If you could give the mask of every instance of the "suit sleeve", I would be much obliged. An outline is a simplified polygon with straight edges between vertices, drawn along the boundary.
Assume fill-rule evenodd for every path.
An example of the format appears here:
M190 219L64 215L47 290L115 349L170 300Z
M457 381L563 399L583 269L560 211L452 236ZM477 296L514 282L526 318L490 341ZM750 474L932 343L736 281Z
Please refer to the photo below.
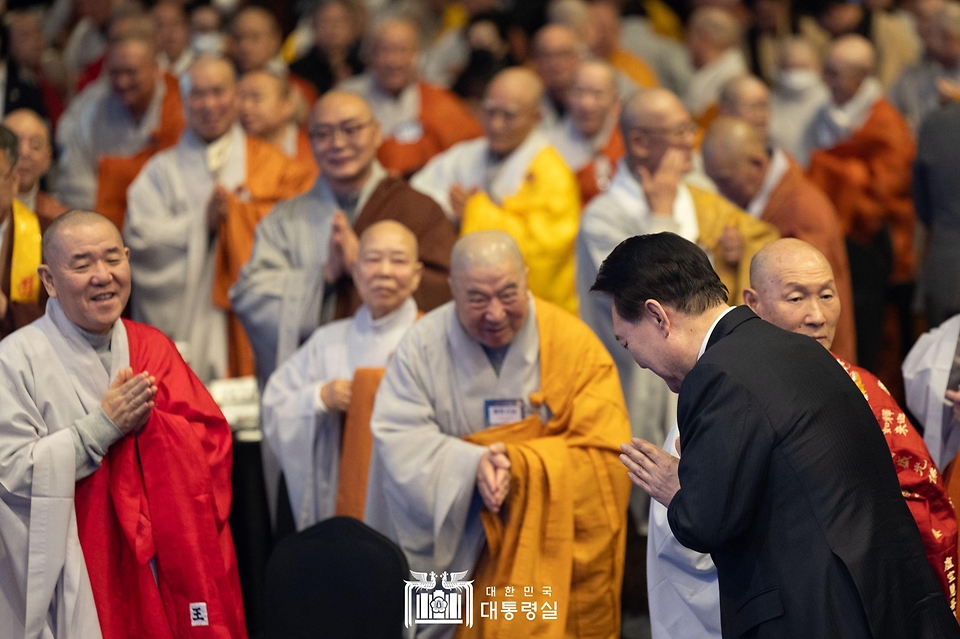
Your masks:
M691 402L682 402L679 417L682 453L679 468L680 491L675 495L668 508L668 520L670 527L681 544L693 550L709 553L726 546L749 528L762 497L769 468L769 460L775 443L774 432L768 418L752 393L740 383L711 365L698 365L688 376L683 386L693 389L694 396Z

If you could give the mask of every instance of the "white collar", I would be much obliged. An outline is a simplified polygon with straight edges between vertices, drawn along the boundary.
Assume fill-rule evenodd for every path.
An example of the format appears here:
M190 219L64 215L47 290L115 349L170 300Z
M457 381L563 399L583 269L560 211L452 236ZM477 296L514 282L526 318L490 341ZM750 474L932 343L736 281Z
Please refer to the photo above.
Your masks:
M38 178L38 181L30 191L25 194L18 194L16 198L28 209L32 212L36 213L36 204L39 191L39 185L40 181Z
M783 178L789 167L789 162L785 153L777 147L774 151L761 187L758 193L748 205L747 210L753 217L759 219L762 215L768 203L773 192Z
M699 360L703 356L713 332L721 319L727 314L735 309L737 307L730 306L723 311L713 322L709 328L703 340L697 358Z
M357 311L354 316L354 321L361 330L379 333L386 332L399 325L411 325L419 312L415 300L411 297L406 300L395 310L377 319L372 318L369 308L364 304Z

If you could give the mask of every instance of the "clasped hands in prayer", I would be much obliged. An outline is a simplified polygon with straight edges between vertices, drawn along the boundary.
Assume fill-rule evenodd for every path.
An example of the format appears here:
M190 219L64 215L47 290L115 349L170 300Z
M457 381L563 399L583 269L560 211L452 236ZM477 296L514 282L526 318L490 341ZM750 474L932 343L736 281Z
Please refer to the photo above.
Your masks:
M329 241L328 258L323 268L323 276L325 281L331 285L342 277L351 275L359 255L359 238L350 223L344 211L336 211L332 221L332 229Z
M631 442L621 445L620 461L629 469L628 475L632 481L659 503L668 506L680 488L678 473L679 458L673 456L647 441L640 438L632 438ZM679 439L675 445L679 454Z
M490 445L480 460L477 469L477 488L486 508L495 513L499 512L509 492L511 476L511 464L507 455L505 445L499 442Z
M138 431L147 421L154 406L154 398L157 392L156 379L147 372L134 375L132 368L128 367L120 371L103 398L101 408L106 415L116 426L125 435L134 430Z
M672 217L674 204L686 166L685 152L671 146L664 154L656 170L652 172L644 166L637 166L636 174L653 215L663 217ZM718 257L732 267L736 267L743 257L745 243L742 235L736 227L726 226L718 242Z

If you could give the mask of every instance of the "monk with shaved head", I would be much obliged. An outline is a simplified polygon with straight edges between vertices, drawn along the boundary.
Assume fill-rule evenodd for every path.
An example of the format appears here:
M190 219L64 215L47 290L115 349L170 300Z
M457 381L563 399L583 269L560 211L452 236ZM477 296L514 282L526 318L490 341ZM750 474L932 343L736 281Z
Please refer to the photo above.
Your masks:
M232 311L227 292L252 252L255 227L277 201L292 197L308 189L315 171L290 159L272 144L246 134L238 121L237 73L228 59L217 55L203 55L189 67L188 128L175 146L150 159L128 190L127 223L123 230L130 251L134 274L133 319L153 325L182 346L186 359L202 381L254 373L253 353L242 327Z
M57 218L44 234L39 276L49 297L44 317L7 337L0 347L0 447L6 460L0 478L5 489L0 504L5 551L0 558L2 588L14 614L0 615L0 635L14 637L32 633L59 638L121 639L132 636L173 635L192 617L224 637L246 637L239 580L228 518L231 506L231 430L214 401L181 358L174 343L152 327L119 318L132 292L129 254L116 227L106 217L91 211L73 210ZM180 610L182 622L167 616L170 610Z
M581 200L585 204L609 187L617 166L624 153L623 139L618 126L620 102L618 95L616 70L606 62L592 60L583 63L579 66L569 93L569 110L561 124L550 131L551 141L571 169L575 171L580 189Z
M839 320L834 352L849 361L856 362L853 302L846 245L833 205L820 189L811 183L797 163L779 148L771 150L762 131L744 120L722 117L711 126L703 140L702 150L705 169L723 195L755 217L776 227L782 237L798 238L810 243L826 255L836 276L837 293L845 309Z
M444 582L472 581L475 593L516 584L550 584L558 618L519 616L511 621L474 615L472 628L460 628L465 637L496 636L508 626L527 636L577 636L587 626L593 636L618 637L629 483L617 467L617 444L629 431L614 364L598 340L578 318L531 293L522 248L506 231L487 230L465 234L453 249L450 278L454 302L432 311L411 327L396 348L378 392L371 422L374 439L366 503L366 521L401 545L412 571L445 576ZM416 636L452 638L456 627L423 625Z
M508 232L518 244L530 269L529 281L531 292L576 313L577 301L574 286L573 244L580 218L580 200L575 177L540 127L544 86L537 74L527 68L513 67L499 72L487 87L483 103L484 138L459 144L435 158L411 179L411 186L433 198L459 227L462 234L483 230L502 230Z
M369 413L383 368L405 332L418 318L418 307L412 296L420 284L424 266L419 260L418 241L414 233L396 220L381 220L366 228L359 238L358 257L352 273L362 304L353 317L335 321L318 328L309 339L270 376L263 395L263 427L267 442L276 454L284 474L289 501L298 531L337 514L363 518L369 451ZM353 445L359 436L368 444L362 450ZM341 432L344 418L348 431ZM365 418L356 414L366 408Z
M882 326L887 307L899 317L899 338L889 346L898 362L913 339L911 305L916 266L914 239L916 219L912 195L912 167L916 149L909 125L884 96L883 88L875 75L876 57L871 43L860 35L847 35L837 39L831 46L824 62L823 77L832 97L809 124L805 134L805 145L809 159L808 175L824 192L834 205L848 244L853 288L857 339L857 362L869 370L878 371L882 334L887 330L896 336L898 328Z
M700 125L706 126L716 114L716 108L723 85L732 79L748 72L741 46L741 26L733 14L722 8L713 6L704 6L695 10L689 19L687 43L695 71L687 89L684 101L687 108Z
M53 156L53 150L50 130L47 124L36 112L26 108L15 110L6 114L2 123L15 134L19 141L19 150L16 170L19 178L17 199L30 210L35 212L44 226L55 218L69 209L47 192L41 189L41 181L48 173L51 167Z
M663 382L650 372L637 367L614 339L609 298L588 294L602 262L618 244L629 237L662 231L671 231L699 244L712 255L714 268L725 284L734 303L742 300L742 292L748 285L746 266L758 249L779 237L776 230L715 193L703 190L686 181L685 177L692 169L696 126L680 98L666 89L653 89L639 93L623 104L619 124L625 147L625 154L607 191L593 199L585 209L577 242L577 289L581 299L581 315L603 341L618 364L635 435L660 442L670 427L676 399Z
M470 111L455 94L445 88L424 82L420 77L421 41L420 25L410 19L388 17L372 27L366 52L367 72L341 83L338 88L360 94L368 102L381 126L384 140L379 149L378 158L388 171L401 175L410 175L422 167L433 157L459 142L482 136L482 128Z

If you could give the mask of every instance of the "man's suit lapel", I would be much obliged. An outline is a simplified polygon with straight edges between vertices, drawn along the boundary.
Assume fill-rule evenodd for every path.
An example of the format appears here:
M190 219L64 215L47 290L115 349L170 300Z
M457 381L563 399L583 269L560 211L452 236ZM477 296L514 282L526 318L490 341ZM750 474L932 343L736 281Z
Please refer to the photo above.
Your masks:
M720 340L736 329L739 325L751 319L760 319L749 307L742 305L727 313L717 324L708 342L706 349L707 350Z

